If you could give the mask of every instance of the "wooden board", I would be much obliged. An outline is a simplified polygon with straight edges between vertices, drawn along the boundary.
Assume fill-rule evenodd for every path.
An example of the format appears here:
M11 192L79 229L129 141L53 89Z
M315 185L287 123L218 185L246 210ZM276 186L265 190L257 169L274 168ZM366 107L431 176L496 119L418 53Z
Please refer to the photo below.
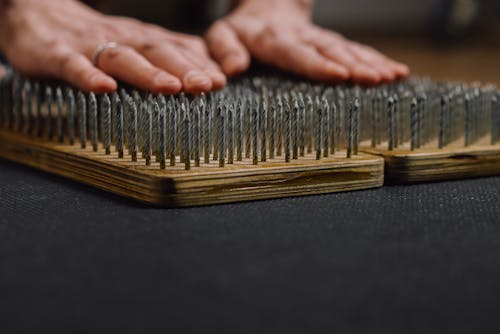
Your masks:
M89 144L87 149L82 149L77 145L59 144L29 137L25 135L0 130L0 157L21 163L120 195L148 203L164 206L191 206L305 195L330 193L379 187L383 186L383 158L362 154L349 159L345 158L345 153L339 153L334 156L317 161L312 155L287 163L277 159L272 159L267 162L253 165L247 160L220 168L216 162L200 167L193 167L188 171L184 170L183 164L160 170L158 162L146 167L143 159L133 163L128 159L119 159L116 153L105 155L103 151L93 152Z
M361 150L366 153L383 157L385 161L385 177L388 182L397 183L409 183L469 178L483 176L500 175L500 145L487 145L488 140L485 138L474 145L467 147L460 147L452 145L441 149L436 148L434 142L428 147L412 151L406 148L391 151L385 150L380 147L376 148L363 147Z

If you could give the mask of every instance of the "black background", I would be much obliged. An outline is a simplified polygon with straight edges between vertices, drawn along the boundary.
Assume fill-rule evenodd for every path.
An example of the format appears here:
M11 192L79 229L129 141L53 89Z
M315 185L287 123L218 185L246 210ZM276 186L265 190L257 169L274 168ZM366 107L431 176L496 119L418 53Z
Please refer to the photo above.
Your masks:
M380 189L337 194L182 209L152 208L53 176L0 160L0 327L3 333L61 331L67 333L97 332L232 333L322 332L327 333L401 333L498 332L500 261L500 177L406 186L390 186Z

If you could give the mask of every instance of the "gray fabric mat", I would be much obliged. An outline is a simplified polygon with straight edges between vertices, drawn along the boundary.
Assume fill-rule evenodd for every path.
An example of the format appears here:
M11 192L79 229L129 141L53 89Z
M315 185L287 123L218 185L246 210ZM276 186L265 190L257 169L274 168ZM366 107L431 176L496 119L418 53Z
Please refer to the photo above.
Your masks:
M196 332L235 333L282 332L395 333L498 332L497 320L500 288L500 177L405 186L392 186L366 191L183 209L161 209L148 207L54 176L0 160L0 319L0 327L11 330L3 333L60 329L67 333L119 330L142 333L154 330L173 333Z

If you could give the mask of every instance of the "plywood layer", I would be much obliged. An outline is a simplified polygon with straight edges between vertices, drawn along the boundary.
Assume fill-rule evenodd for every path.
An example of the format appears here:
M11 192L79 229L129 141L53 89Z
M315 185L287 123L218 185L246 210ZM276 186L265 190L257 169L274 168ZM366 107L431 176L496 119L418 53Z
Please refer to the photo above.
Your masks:
M313 154L287 164L281 159L270 159L266 162L253 165L249 159L221 168L215 162L186 171L182 164L161 170L157 162L148 167L140 158L136 163L126 159L119 159L116 153L105 155L103 151L93 152L90 145L83 149L76 145L60 144L0 130L0 156L27 165L120 195L148 203L166 206L190 206L317 194L364 189L383 186L384 173L383 169L384 161L381 157L363 154L346 159L344 151L318 161Z

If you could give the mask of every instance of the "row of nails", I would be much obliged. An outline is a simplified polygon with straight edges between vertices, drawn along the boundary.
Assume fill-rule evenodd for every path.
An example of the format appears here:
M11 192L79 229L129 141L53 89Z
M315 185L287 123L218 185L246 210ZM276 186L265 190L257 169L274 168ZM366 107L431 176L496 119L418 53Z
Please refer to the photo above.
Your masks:
M368 89L364 95L365 99L362 108L362 123L369 125L361 129L362 141L371 141L371 147L377 147L381 144L389 150L395 149L404 144L412 150L418 149L427 144L442 148L452 144L457 145L468 146L486 136L490 136L492 145L499 142L500 117L499 100L500 93L493 85L480 86L476 84L469 86L462 83L441 83L423 78L413 78L408 81L375 89Z
M78 134L81 147L86 148L88 135L94 151L102 144L106 154L111 154L111 145L115 146L120 158L124 158L124 147L128 147L128 153L133 161L137 161L139 151L148 166L153 156L163 169L168 161L172 167L179 161L189 170L193 161L195 166L215 160L222 166L250 158L254 164L281 156L288 162L315 151L317 160L332 154L338 149L346 149L348 157L358 153L359 141L370 140L373 148L385 142L389 151L404 143L410 143L412 151L437 138L439 148L444 147L463 134L465 138L464 146L468 146L486 133L491 133L491 144L499 141L500 117L497 90L492 86L482 87L448 83L438 83L428 79L416 78L375 88L352 87L340 85L334 87L287 80L277 77L265 77L243 78L222 91L196 97L178 96L157 96L121 89L119 93L97 97L93 94L76 93L70 88L64 89L26 80L11 72L2 82L0 93L0 122L13 130L64 142L66 137L72 146Z
M123 158L127 149L132 160L137 161L139 152L148 166L154 157L162 169L168 164L174 167L178 161L184 164L186 169L216 160L220 167L250 158L254 165L272 158L287 162L298 159L314 152L317 160L335 153L338 148L346 148L348 157L358 154L360 105L356 98L349 103L340 103L338 107L324 95L270 91L262 87L244 82L237 83L220 92L194 97L182 95L165 97L121 89L115 93L97 96L93 93L75 92L71 87L63 88L32 81L13 74L1 80L0 99L0 123L8 129L30 135L73 145L79 142L82 148L86 148L88 141L95 152L102 146L106 155L110 154L114 145L119 158Z

